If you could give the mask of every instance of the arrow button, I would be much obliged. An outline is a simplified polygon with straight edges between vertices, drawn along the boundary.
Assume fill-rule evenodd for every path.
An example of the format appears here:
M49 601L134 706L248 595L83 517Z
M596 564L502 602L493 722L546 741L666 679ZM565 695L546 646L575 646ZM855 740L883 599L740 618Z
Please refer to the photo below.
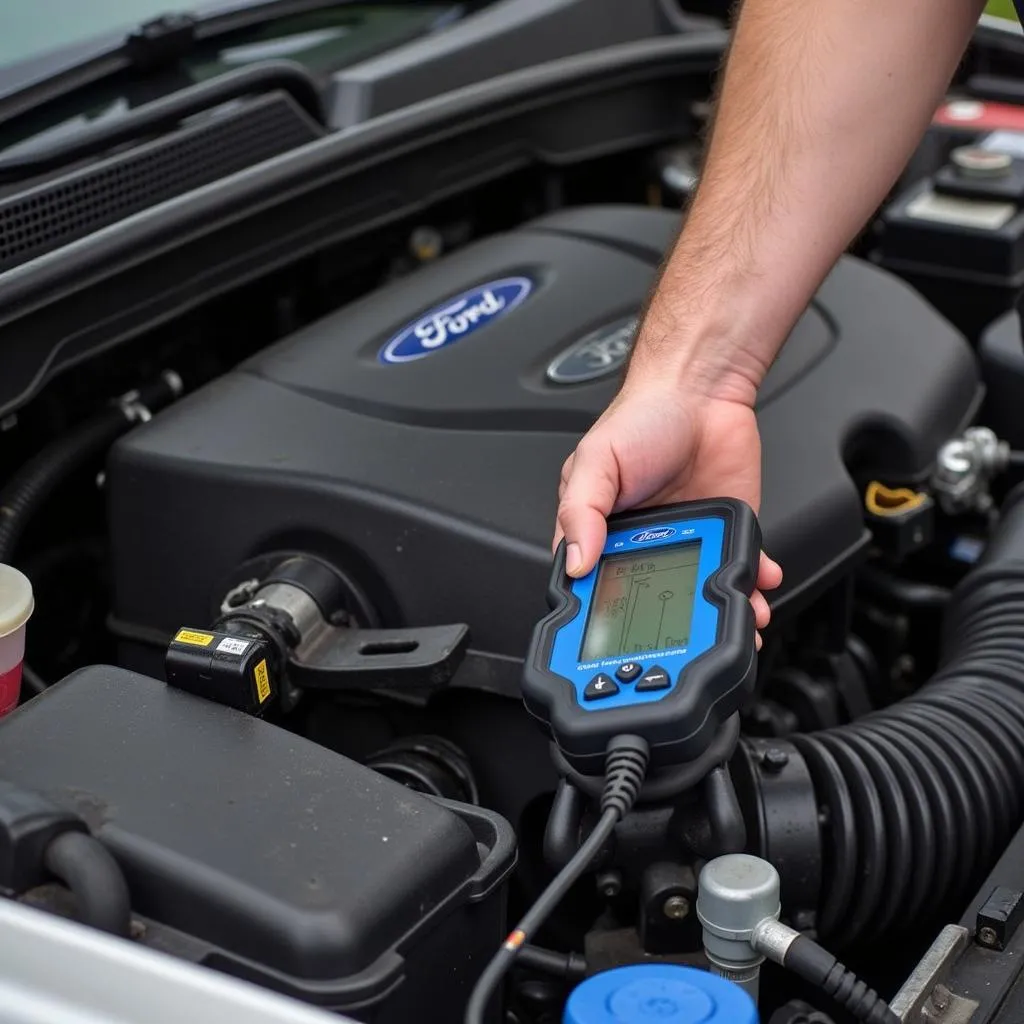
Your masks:
M584 699L588 701L598 700L613 696L619 692L619 687L609 675L602 673L594 677L587 686L584 692Z
M639 692L654 691L669 688L670 684L670 678L667 672L659 666L654 666L641 676L636 685L636 690Z

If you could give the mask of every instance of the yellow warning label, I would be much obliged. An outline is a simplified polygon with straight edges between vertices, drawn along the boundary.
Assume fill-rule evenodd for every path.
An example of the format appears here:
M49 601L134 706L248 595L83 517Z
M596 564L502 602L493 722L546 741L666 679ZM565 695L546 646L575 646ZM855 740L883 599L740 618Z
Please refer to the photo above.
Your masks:
M187 630L180 630L175 637L176 642L205 647L210 645L215 638L213 634L199 632Z
M256 666L254 672L257 693L260 704L264 703L271 696L271 689L266 659L262 659Z

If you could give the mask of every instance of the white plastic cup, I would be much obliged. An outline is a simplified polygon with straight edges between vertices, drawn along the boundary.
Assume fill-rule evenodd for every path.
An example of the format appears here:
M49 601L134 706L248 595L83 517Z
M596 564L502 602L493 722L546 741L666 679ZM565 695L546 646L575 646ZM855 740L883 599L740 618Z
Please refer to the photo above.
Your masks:
M17 707L20 696L23 663L24 659L26 626L34 610L34 597L31 583L25 575L11 566L0 564L0 717L7 715Z

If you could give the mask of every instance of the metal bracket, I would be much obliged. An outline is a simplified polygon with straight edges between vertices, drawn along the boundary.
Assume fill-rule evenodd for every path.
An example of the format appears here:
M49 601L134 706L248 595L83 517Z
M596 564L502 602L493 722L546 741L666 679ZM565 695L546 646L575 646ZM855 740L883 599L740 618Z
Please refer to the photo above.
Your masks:
M937 1021L936 1012L948 1004L947 995L951 995L945 985L955 960L967 947L970 941L970 931L959 925L947 925L939 934L929 949L890 1004L891 1009L903 1024L922 1024L926 1021Z
M322 623L304 636L303 642L290 655L288 668L289 676L294 685L312 690L395 689L435 690L448 685L467 652L470 636L468 626L460 624L420 628L376 630L338 627Z

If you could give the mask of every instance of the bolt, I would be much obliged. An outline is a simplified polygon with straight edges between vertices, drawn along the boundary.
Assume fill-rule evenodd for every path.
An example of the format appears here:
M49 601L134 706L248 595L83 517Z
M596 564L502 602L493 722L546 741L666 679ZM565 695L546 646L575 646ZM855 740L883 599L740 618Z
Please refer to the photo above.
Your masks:
M615 869L600 872L597 877L597 886L598 890L605 898L610 899L618 896L622 888L621 874Z
M673 895L668 898L663 905L663 912L665 916L672 920L683 920L690 914L690 902L686 897L679 895Z
M943 1011L949 1007L952 996L951 992L945 985L937 984L934 988L931 994L931 1001L936 1010Z
M978 939L979 943L986 946L993 947L998 944L998 937L996 932L991 926L983 926L978 933Z
M789 760L789 755L783 750L776 748L772 748L767 750L762 754L761 761L763 767L767 770L774 773L782 771L788 764Z

